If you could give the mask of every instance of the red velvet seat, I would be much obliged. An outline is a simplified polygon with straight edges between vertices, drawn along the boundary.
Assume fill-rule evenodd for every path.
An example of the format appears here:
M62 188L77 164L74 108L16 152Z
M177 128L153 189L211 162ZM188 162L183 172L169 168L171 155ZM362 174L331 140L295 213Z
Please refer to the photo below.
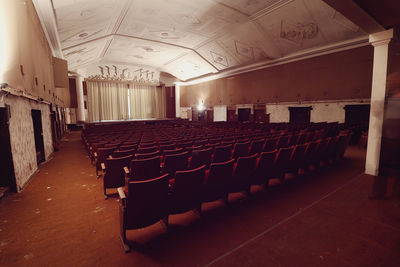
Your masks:
M163 169L163 173L168 173L170 176L170 178L174 177L176 171L180 171L187 170L188 166L188 161L189 155L188 157L188 152L184 152L182 153L169 155L165 155Z
M118 192L121 200L120 205L120 233L125 251L128 252L130 248L126 241L126 230L140 229L162 220L168 227L168 198L169 184L168 175L166 174L156 178L144 181L129 181L126 185L126 195L122 188L118 188Z
M101 171L102 170L101 163L104 163L106 159L107 158L112 154L117 147L106 147L108 148L102 147L104 148L98 148L96 154L95 152L96 170L96 176L99 177L99 171Z
M262 152L257 160L256 168L252 177L251 178L251 184L254 185L264 185L268 187L270 178L273 178L274 169L274 165L276 156L276 150L268 152Z
M251 181L250 180L253 175L256 168L257 160L257 154L252 154L254 155L243 157L239 157L234 165L233 175L229 183L229 187L228 192L239 192L244 191L249 194L250 192Z
M263 151L264 141L265 143L264 139L256 139L252 141L250 145L249 154L252 155L256 153L259 154Z
M314 157L316 153L317 147L318 149L319 142L315 141L314 142L306 143L307 147L305 151L304 158L302 164L300 168L306 171L308 171L311 164L312 164Z
M162 153L167 150L174 150L176 147L177 146L173 143L165 145L160 145L159 147L159 151Z
M138 147L137 153L142 154L149 153L157 151L157 147L155 146L143 147L139 146L139 149Z
M129 167L129 171L125 170L126 177L133 180L142 180L151 179L160 176L161 170L160 165L161 159L160 161L160 156L155 156L155 157L143 159L134 159L130 162Z
M119 150L137 150L138 146L137 144L133 144L131 145L121 145L119 148Z
M291 148L280 148L277 153L274 164L274 172L273 174L274 178L277 178L281 180L281 182L284 182L284 178L285 174L286 173L290 172L290 168L289 163L291 152L292 154L293 147L289 147Z
M105 164L102 164L103 176L103 185L104 195L107 200L108 196L106 192L106 189L111 188L117 188L123 186L125 183L125 176L124 167L128 167L133 157L131 156L124 156L126 157L114 158L108 158L105 160Z
M215 201L219 199L223 199L227 203L229 181L230 181L233 173L234 159L225 162L215 163L211 163L210 168L206 173L205 182L202 189L202 202L208 202Z
M263 150L263 152L267 152L274 151L276 148L277 143L278 139L279 138L268 138L265 142Z
M287 148L289 146L288 141L289 143L289 136L280 136L278 139L276 146L277 149L283 148Z
M186 151L182 148L175 148L177 149L165 150L163 152L163 157L165 158L166 155L174 155L179 154L184 152Z
M197 168L203 165L205 165L207 169L208 168L210 164L212 159L213 150L210 146L210 148L198 150L193 150L189 162L189 169L192 169Z
M145 153L136 153L135 156L136 159L145 159L152 158L157 156L161 156L161 153L158 151L153 151L155 152Z
M305 144L301 144L303 145L296 145L293 150L290 157L289 164L290 172L294 174L295 175L297 175L300 168L303 164L305 155L305 152L307 148L307 145Z
M241 143L238 142L234 144L232 155L232 158L236 159L239 157L245 157L249 155L248 153L249 151L250 142L247 142Z
M213 158L212 162L214 163L225 162L230 160L231 159L232 149L232 145L226 145L224 146L219 146L215 147Z
M170 193L168 199L168 209L170 214L176 214L185 212L196 209L201 214L201 192L204 181L205 175L205 170L207 166L203 165L199 167L194 169L180 171L176 171L173 183L170 189Z
M136 153L136 149L132 149L128 150L119 150L113 151L112 157L114 158L127 156L130 155L134 156Z

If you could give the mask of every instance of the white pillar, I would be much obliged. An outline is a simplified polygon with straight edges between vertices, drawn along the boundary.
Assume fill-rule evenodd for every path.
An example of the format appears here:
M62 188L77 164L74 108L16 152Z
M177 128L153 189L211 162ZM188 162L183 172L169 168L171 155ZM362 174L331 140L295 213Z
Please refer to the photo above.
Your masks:
M83 86L83 80L82 76L78 75L75 77L76 85L77 104L76 118L77 116L77 122L82 122L86 120L85 117L84 103Z
M180 103L180 85L179 83L175 83L175 102L176 118L181 118Z
M383 121L386 90L387 71L388 59L388 45L393 35L393 29L369 35L369 41L374 47L373 76L372 83L371 102L369 126L367 151L365 173L376 176L379 174L379 168Z

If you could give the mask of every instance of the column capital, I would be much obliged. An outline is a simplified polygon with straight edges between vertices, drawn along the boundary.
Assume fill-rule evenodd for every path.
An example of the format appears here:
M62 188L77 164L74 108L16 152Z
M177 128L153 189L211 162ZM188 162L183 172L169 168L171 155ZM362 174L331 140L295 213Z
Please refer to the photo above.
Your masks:
M393 37L393 29L390 29L385 31L374 33L369 35L369 40L370 44L374 46L374 47L383 45L387 45Z

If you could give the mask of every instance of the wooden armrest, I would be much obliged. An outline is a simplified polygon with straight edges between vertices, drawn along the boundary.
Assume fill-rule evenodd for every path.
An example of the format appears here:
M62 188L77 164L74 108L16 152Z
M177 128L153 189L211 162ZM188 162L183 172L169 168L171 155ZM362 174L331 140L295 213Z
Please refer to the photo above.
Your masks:
M101 164L102 171L105 171L106 169L105 165L106 164L102 163Z
M123 187L118 187L120 188L117 188L118 193L121 200L121 204L124 208L126 204L126 197L125 193L123 189Z
M118 193L121 200L124 199L126 199L126 197L125 193L123 189L123 187L118 187L120 188L117 188Z

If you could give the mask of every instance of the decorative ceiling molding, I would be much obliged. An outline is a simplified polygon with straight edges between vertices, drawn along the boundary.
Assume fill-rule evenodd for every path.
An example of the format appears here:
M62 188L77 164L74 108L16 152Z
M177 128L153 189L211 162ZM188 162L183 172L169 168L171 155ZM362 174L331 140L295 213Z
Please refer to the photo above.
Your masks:
M262 62L276 62L301 52L364 36L366 33L327 4L321 0L206 0L198 1L174 0L32 0L40 5L37 9L48 38L50 44L54 44L69 62L70 70L79 70L91 62L112 61L126 64L148 66L159 71L169 72L182 80L189 80L208 75ZM149 47L144 50L139 47Z
M64 59L63 55L60 42L57 25L56 19L52 3L50 1L32 0L34 5L40 21L47 40L50 47L52 51L53 56Z
M322 47L310 49L303 51L297 52L287 56L278 59L272 60L263 61L249 65L232 68L219 72L218 74L208 75L204 77L192 79L187 81L181 82L176 83L182 86L196 84L209 81L232 76L240 74L258 70L272 67L302 60L319 56L325 55L369 45L369 40L368 36L364 36L364 37L329 45Z

